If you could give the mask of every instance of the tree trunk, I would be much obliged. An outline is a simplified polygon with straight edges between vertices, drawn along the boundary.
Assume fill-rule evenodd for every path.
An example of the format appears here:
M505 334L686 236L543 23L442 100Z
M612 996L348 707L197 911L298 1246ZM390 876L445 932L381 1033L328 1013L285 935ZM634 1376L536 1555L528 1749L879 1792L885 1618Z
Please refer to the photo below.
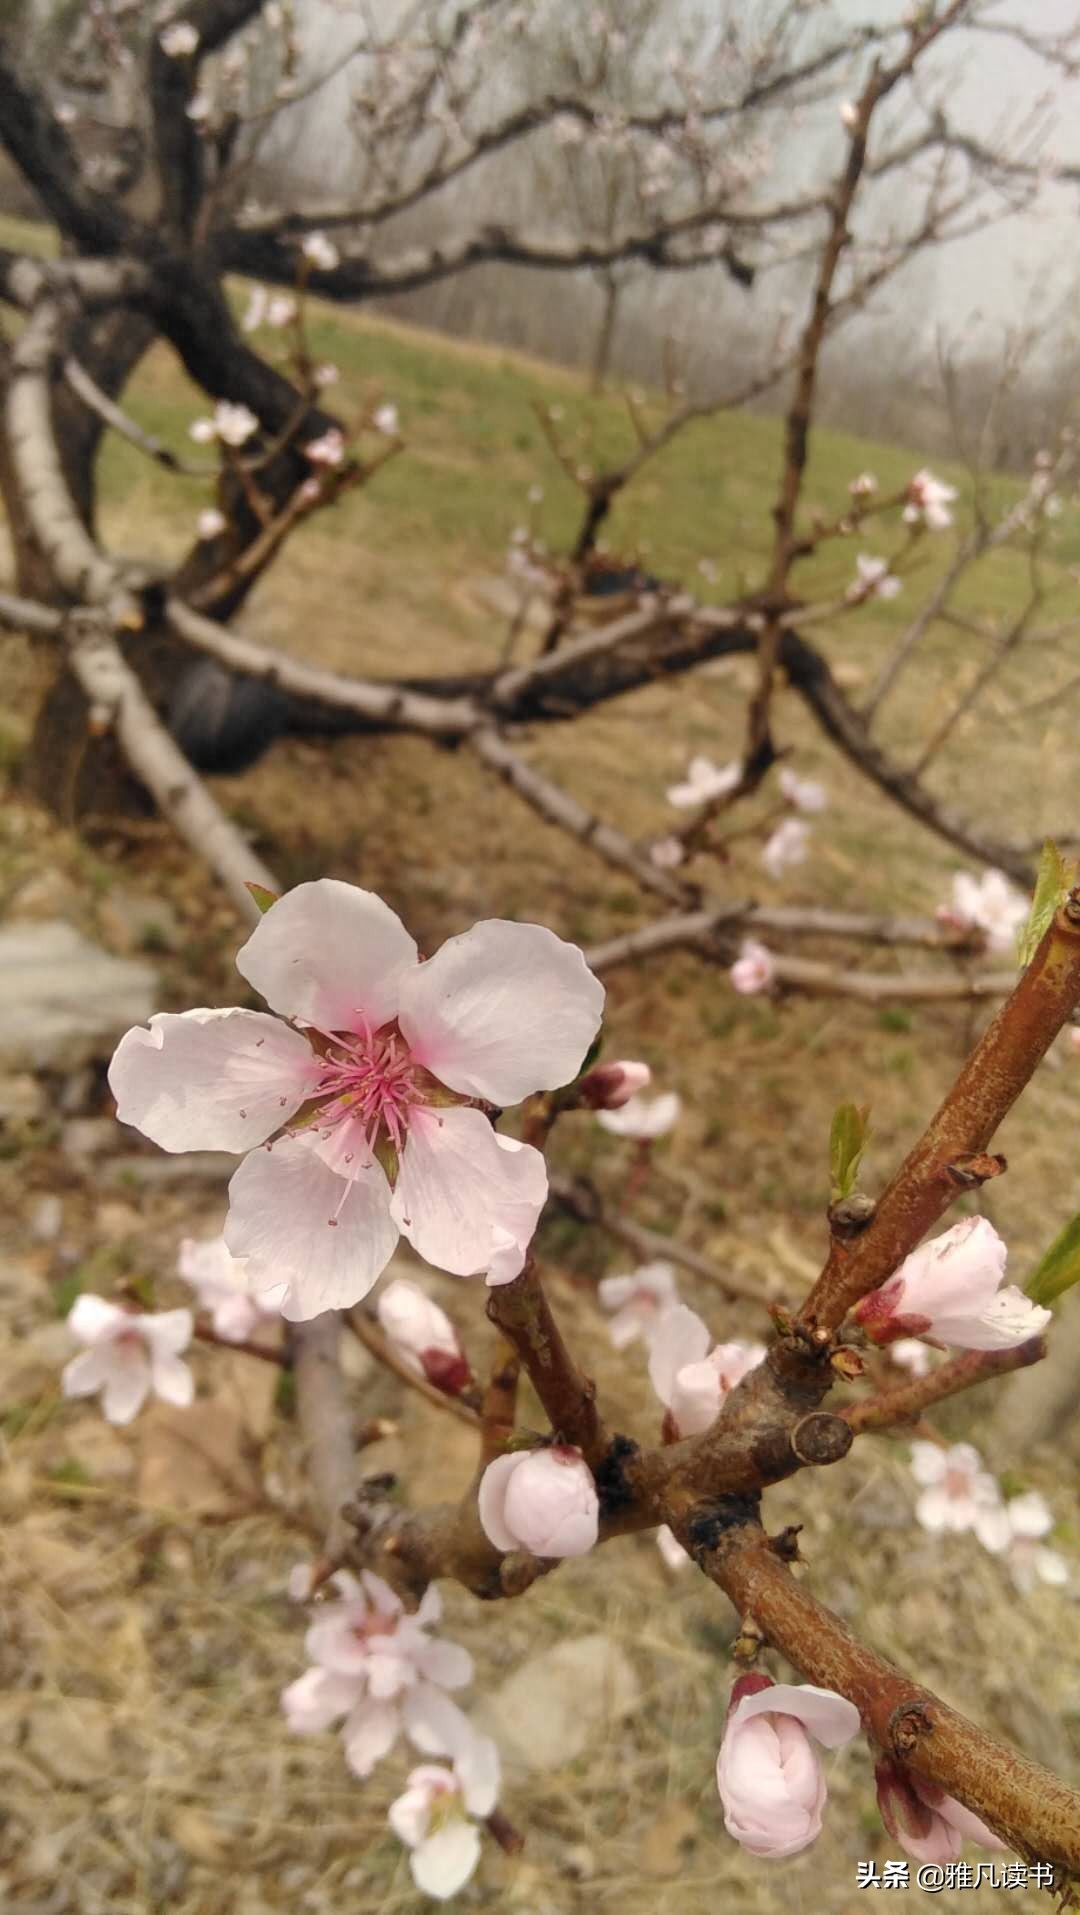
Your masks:
M601 275L604 302L600 326L596 340L591 371L590 390L596 396L603 392L610 366L619 294L618 280L613 272L607 272Z

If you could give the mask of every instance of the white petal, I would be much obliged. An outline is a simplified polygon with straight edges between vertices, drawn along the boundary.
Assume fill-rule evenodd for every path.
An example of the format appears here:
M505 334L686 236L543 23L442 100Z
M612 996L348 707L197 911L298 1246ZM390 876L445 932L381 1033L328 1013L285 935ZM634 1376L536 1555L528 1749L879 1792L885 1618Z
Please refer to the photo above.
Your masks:
M275 1011L330 1031L361 1029L364 1018L374 1030L396 1015L400 979L417 965L417 946L395 913L375 894L335 879L324 879L298 885L270 907L236 957L237 968Z
M670 1406L678 1372L689 1364L701 1362L705 1357L711 1341L710 1332L704 1322L686 1306L680 1304L663 1312L657 1324L650 1348L649 1373L653 1388L662 1402Z
M166 1151L201 1149L241 1152L264 1142L305 1100L315 1079L317 1062L305 1039L275 1018L251 1011L197 1009L178 1015L160 1012L151 1018L149 1030L140 1026L125 1033L107 1073L120 1120L135 1127Z
M107 1420L116 1425L125 1425L132 1421L144 1404L151 1387L151 1374L149 1362L129 1360L111 1368L105 1382L102 1398L102 1409Z
M360 1686L356 1680L318 1667L308 1669L282 1692L281 1702L289 1726L295 1733L316 1733L326 1729L346 1714L356 1705Z
M193 1332L193 1317L189 1310L183 1308L164 1312L148 1313L138 1318L138 1327L153 1356L177 1356L189 1346Z
M121 1307L91 1292L84 1292L76 1298L66 1318L67 1327L80 1342L91 1345L109 1341L131 1325L133 1315Z
M503 1151L488 1119L477 1109L462 1107L414 1110L391 1205L391 1216L421 1256L432 1265L458 1275L476 1274L487 1269L496 1247L495 1230L500 1226L516 1235L522 1209L534 1227L547 1187L542 1156L531 1145Z
M165 1355L152 1359L152 1383L155 1394L162 1400L179 1407L187 1407L193 1402L195 1390L193 1374L187 1364L178 1357Z
M478 1514L484 1533L495 1548L505 1551L516 1550L519 1546L517 1537L507 1526L503 1512L510 1478L525 1458L527 1452L515 1452L495 1458L485 1469L480 1480L478 1496Z
M389 1805L387 1820L392 1830L402 1843L414 1849L424 1840L429 1822L435 1793L430 1785L418 1784L409 1787ZM451 1781L448 1771L442 1771L450 1787Z
M562 1086L575 1076L598 1029L604 1002L604 988L589 970L579 949L537 925L490 919L447 941L432 958L401 981L400 1026L417 1060L450 1089L507 1107L535 1091Z
M1064 1586L1069 1580L1069 1568L1066 1559L1058 1552L1048 1547L1042 1546L1035 1551L1034 1564L1037 1574L1042 1581L1052 1586Z
M97 1393L103 1386L111 1372L113 1361L111 1351L106 1347L86 1349L76 1356L64 1367L61 1378L62 1395L69 1397L81 1397Z
M860 1730L860 1713L852 1702L835 1692L812 1685L774 1684L769 1688L742 1698L733 1714L741 1721L763 1713L773 1712L794 1717L824 1746L831 1749L839 1747L853 1738Z
M472 1732L468 1717L443 1691L421 1681L407 1693L402 1702L401 1712L404 1729L413 1745L424 1754L454 1757L466 1744Z
M353 1773L362 1778L369 1776L375 1767L393 1748L399 1734L400 1720L398 1709L390 1702L366 1700L353 1709L344 1724L343 1737L346 1761Z
M426 1679L442 1688L455 1689L467 1685L473 1678L473 1660L468 1651L462 1646L443 1640L427 1640L420 1645L416 1657L416 1666Z
M1044 1498L1037 1492L1027 1492L1011 1499L1006 1506L1011 1531L1014 1535L1029 1538L1040 1538L1048 1533L1054 1526L1054 1517Z
M290 1321L305 1321L326 1310L348 1308L368 1293L392 1255L399 1235L389 1215L389 1186L378 1164L363 1167L349 1183L335 1175L301 1137L285 1137L269 1148L251 1153L235 1172L229 1187L230 1209L224 1235L234 1255L248 1258L247 1278L256 1290L283 1284L288 1286L281 1313Z
M480 1837L475 1825L464 1819L454 1818L412 1850L411 1867L414 1880L420 1890L436 1899L446 1900L456 1894L474 1872L480 1855Z
M474 1817L483 1818L491 1814L497 1801L501 1777L501 1765L497 1746L491 1737L472 1731L464 1747L455 1754L455 1772L460 1782L466 1808Z
M911 1470L916 1482L927 1487L941 1482L948 1467L946 1451L936 1444L922 1440L914 1440L911 1445Z

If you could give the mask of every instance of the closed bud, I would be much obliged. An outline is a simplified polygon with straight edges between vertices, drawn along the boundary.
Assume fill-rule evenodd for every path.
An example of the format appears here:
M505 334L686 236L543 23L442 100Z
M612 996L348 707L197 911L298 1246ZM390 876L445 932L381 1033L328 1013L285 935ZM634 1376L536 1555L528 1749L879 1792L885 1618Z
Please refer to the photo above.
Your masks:
M577 1088L579 1102L587 1108L610 1110L620 1108L651 1083L651 1069L643 1062L632 1060L620 1060L597 1065L582 1078Z
M541 1558L555 1559L584 1554L597 1542L599 1507L595 1481L579 1450L568 1445L502 1455L489 1465L481 1478L478 1507L481 1524L492 1545L504 1551L524 1549Z

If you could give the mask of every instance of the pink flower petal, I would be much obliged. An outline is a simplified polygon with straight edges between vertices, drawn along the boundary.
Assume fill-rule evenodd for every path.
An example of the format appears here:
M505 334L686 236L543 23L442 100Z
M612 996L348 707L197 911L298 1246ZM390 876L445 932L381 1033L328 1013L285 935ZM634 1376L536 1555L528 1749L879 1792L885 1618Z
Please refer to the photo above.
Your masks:
M151 1018L149 1031L140 1026L128 1031L115 1052L108 1074L120 1121L133 1126L170 1153L202 1148L240 1153L260 1144L282 1126L309 1094L317 1061L305 1039L272 1016L238 1009L195 1009L179 1015L160 1013Z
M710 1332L702 1319L686 1306L679 1304L664 1311L659 1320L651 1344L649 1359L649 1375L654 1389L661 1402L670 1408L678 1372L690 1364L700 1363L706 1357L711 1341Z
M481 1848L480 1837L475 1824L463 1818L454 1818L425 1839L412 1851L411 1870L417 1888L436 1899L448 1900L460 1890L473 1874L479 1860Z
M327 1167L303 1136L283 1138L267 1150L254 1151L237 1169L229 1186L230 1209L224 1233L232 1254L248 1258L246 1278L255 1290L287 1285L281 1313L290 1321L305 1321L326 1310L348 1308L368 1293L392 1255L399 1236L390 1216L390 1194L385 1175L377 1163L361 1168L348 1184Z
M356 1030L364 1017L375 1030L397 1014L400 982L416 968L417 946L395 913L377 895L338 880L324 879L299 885L271 906L237 956L237 969L278 1013L329 1030Z
M401 981L400 1026L417 1060L450 1089L504 1106L516 1104L534 1091L559 1087L575 1076L600 1025L605 989L588 969L581 951L539 925L489 919L445 943L434 956Z
M395 1222L425 1261L459 1276L486 1270L496 1249L496 1228L516 1234L523 1215L533 1228L547 1189L542 1156L529 1145L504 1151L488 1119L478 1110L462 1107L417 1110L413 1114L390 1209Z
M391 1702L367 1699L356 1706L344 1724L343 1737L346 1762L353 1773L362 1779L368 1777L377 1765L393 1748L399 1733L400 1721L397 1709Z

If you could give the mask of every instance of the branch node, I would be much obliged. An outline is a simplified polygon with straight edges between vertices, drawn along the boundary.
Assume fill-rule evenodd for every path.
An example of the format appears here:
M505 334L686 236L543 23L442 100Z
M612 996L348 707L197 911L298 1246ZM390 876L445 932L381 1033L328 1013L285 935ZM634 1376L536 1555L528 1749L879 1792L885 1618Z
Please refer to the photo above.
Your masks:
M961 1189L976 1188L1004 1173L1007 1168L1007 1161L1004 1154L981 1152L963 1155L952 1160L945 1166L945 1176Z

